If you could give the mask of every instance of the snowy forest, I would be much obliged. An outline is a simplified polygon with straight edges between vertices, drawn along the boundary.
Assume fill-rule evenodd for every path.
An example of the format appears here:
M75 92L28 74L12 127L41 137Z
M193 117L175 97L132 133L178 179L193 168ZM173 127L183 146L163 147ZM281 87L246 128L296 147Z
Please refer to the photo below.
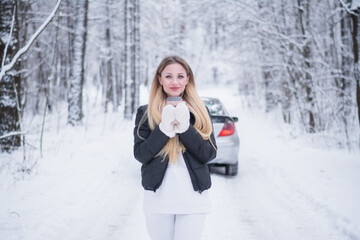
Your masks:
M156 69L163 58L170 55L177 55L185 59L193 70L199 96L219 98L232 118L237 119L232 126L240 141L237 163L237 176L226 176L226 169L222 166L212 169L210 191L212 210L206 218L202 240L278 240L282 239L307 240L360 240L360 160L360 64L359 60L360 28L360 0L30 0L0 0L0 239L27 240L70 239L149 240L142 205L144 190L141 185L141 165L134 157L134 124L137 107L149 102L149 92Z
M164 56L175 54L187 59L194 70L198 87L224 84L230 88L236 88L245 99L249 107L260 107L266 112L275 112L285 123L295 127L301 133L313 134L324 140L328 146L355 151L359 151L360 141L359 121L360 117L359 56L359 1L343 0L296 1L274 0L239 1L225 0L221 1L213 0L192 1L188 0L108 0L104 1L88 0L71 1L67 0L50 1L0 0L0 54L1 58L0 89L0 138L1 150L9 152L21 146L26 148L28 139L36 133L41 143L47 116L53 115L70 125L81 125L94 97L104 113L122 111L124 119L131 119L139 104L139 86L150 86L156 66Z

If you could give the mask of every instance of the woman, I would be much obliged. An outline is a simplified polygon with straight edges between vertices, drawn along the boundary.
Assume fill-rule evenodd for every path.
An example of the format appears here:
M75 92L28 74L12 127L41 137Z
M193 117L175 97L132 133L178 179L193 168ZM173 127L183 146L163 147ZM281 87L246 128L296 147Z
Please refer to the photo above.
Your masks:
M212 123L207 109L199 97L196 91L193 73L189 65L181 58L177 56L168 56L160 63L155 74L150 91L149 104L138 108L135 122L134 135L134 156L141 164L142 184L145 190L143 206L146 219L147 230L152 240L191 240L200 239L206 214L210 212L210 202L207 190L211 187L211 181L207 163L216 157L217 148L213 132ZM168 97L182 97L181 101L166 101Z

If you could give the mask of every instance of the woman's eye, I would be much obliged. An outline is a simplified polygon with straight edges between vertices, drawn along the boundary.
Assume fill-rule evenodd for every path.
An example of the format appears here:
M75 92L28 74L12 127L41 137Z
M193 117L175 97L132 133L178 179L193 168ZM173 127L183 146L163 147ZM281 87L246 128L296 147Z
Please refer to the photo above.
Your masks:
M183 75L179 75L178 79L179 78L182 79L183 77Z
M171 75L167 75L166 78L171 79L173 77Z

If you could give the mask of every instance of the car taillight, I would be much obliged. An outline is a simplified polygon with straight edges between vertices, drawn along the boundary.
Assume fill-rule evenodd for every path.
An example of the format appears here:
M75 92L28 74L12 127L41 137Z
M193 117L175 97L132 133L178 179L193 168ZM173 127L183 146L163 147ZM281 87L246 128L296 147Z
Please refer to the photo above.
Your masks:
M235 126L234 122L230 121L231 120L226 120L222 129L219 135L219 137L224 136L228 136L232 135L235 131Z

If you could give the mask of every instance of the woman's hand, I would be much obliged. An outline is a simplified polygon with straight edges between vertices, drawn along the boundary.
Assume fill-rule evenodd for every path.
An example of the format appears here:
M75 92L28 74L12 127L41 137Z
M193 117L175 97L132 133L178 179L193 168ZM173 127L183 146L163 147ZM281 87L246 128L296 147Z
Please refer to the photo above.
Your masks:
M175 136L174 123L176 121L175 118L175 107L172 105L169 104L165 106L162 111L162 119L160 124L159 125L160 130L166 135L171 138Z
M181 133L185 132L189 128L190 124L190 113L189 109L184 101L182 101L176 105L175 112L175 118L177 122L177 123L174 128L175 128L175 132L180 134Z

